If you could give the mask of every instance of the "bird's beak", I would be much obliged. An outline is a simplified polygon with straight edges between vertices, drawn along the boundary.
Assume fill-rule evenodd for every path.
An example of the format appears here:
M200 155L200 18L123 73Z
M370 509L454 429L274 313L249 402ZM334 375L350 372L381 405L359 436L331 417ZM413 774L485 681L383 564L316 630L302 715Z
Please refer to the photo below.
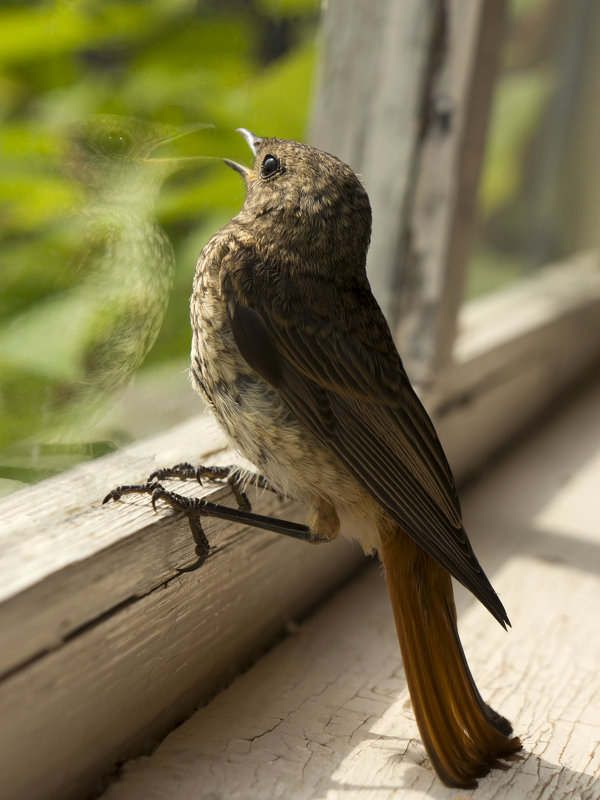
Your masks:
M251 170L247 167L227 158L223 158L224 163L239 173L244 179L244 180L251 175Z
M239 128L235 131L243 136L251 150L254 156L256 156L258 146L262 143L262 139L258 137L248 130L244 128Z
M248 130L244 128L239 128L235 130L244 137L254 156L256 156L258 146L262 143L262 138L258 137ZM243 165L229 159L223 159L226 164L236 171L246 180L251 174L251 170Z

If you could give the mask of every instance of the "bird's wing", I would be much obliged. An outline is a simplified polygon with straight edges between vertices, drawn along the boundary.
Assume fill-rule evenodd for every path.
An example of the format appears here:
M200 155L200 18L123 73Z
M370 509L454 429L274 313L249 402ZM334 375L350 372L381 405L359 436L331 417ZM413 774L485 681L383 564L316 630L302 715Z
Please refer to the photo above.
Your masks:
M332 450L361 485L408 535L478 597L503 625L507 615L474 554L463 527L460 506L454 480L433 425L408 381L384 318L366 283L349 287L341 281L296 277L293 282L264 263L252 247L232 247L221 263L221 290L227 306L234 338L243 357L256 372L269 382L307 428Z

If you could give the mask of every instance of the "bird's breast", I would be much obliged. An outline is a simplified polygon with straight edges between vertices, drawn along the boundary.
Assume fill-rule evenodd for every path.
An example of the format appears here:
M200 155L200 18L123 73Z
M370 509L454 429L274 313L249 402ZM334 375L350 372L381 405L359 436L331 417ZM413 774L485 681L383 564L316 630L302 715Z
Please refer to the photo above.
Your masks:
M224 431L239 451L276 487L286 495L303 500L322 493L325 486L340 486L340 465L335 456L316 439L292 412L276 391L246 363L234 340L224 301L220 294L218 268L204 252L197 267L191 304L191 319L193 332L191 360L191 379L193 387L207 402ZM356 486L352 479L348 490L355 494Z
M295 445L291 440L299 435L300 424L280 397L245 361L234 340L228 317L225 303L220 293L218 265L213 262L210 251L203 253L197 268L191 302L192 341L191 364L191 379L193 387L206 401L225 432L244 456L256 465L258 469L275 483L272 464L274 451L286 452Z

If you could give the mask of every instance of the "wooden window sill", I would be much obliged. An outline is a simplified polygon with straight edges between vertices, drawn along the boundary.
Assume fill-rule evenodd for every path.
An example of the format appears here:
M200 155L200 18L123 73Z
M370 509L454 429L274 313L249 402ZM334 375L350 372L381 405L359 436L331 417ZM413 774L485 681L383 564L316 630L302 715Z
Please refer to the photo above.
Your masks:
M149 748L281 635L289 621L300 618L364 564L360 549L341 539L328 547L312 548L276 535L213 521L204 526L215 551L201 570L184 576L176 570L193 561L193 545L186 520L163 509L154 514L146 497L133 497L103 507L100 500L114 485L143 481L155 468L180 462L229 463L233 457L215 426L201 415L160 435L0 500L0 561L3 575L0 602L0 772L13 795L34 800L60 796L62 800L85 796L114 765ZM600 353L600 282L596 268L564 266L551 278L553 293L539 291L547 276L513 294L509 308L517 309L517 297L522 297L522 315L507 314L499 299L495 318L490 308L465 327L456 372L447 374L426 402L434 411L441 437L459 479L476 472L498 447L524 429L543 408L583 374L589 374ZM303 510L263 492L252 499L257 512L302 520ZM176 488L232 502L228 488L199 488L192 483ZM546 314L526 315L527 296L546 299ZM480 346L466 347L496 318L496 335Z
M283 631L288 621L303 615L363 562L361 550L342 540L326 548L310 547L277 535L207 519L204 527L213 549L202 569L184 575L176 571L196 560L187 520L164 507L154 514L147 497L128 496L121 502L101 505L102 497L115 485L145 480L154 468L194 458L199 463L231 463L232 455L214 425L201 416L118 454L82 466L4 499L0 505L5 525L0 541L0 554L4 578L0 598L0 773L15 798L83 797L112 765L149 747L225 683ZM259 512L302 521L303 510L262 491L254 505ZM208 495L215 500L235 505L228 487L202 489L194 482L177 485L177 491Z
M464 500L466 520L477 552L509 612L514 627L506 634L470 595L460 590L458 600L461 634L476 680L486 699L512 720L524 744L523 759L505 772L493 771L469 796L495 800L536 797L546 800L557 797L592 798L600 795L600 717L598 713L600 642L597 633L597 611L600 606L600 534L597 505L600 465L597 432L600 384L595 385L467 491ZM103 800L190 799L225 797L307 800L311 798L393 798L400 789L404 800L433 796L442 799L464 796L440 785L427 762L410 705L381 568L372 565L246 673L165 739L152 755L124 765L121 776L103 796Z

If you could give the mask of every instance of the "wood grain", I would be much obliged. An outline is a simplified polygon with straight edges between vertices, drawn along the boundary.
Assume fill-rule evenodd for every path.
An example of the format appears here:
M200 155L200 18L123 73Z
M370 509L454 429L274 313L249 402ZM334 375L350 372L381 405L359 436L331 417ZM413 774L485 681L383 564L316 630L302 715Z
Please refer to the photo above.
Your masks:
M443 3L416 0L381 0L376 3L366 3L361 0L330 0L324 16L322 57L310 138L312 144L335 154L350 165L363 179L373 210L373 236L368 258L368 273L373 291L389 322L393 324L398 314L398 275L405 247L404 232L410 210L424 104L432 55L432 37Z
M413 0L366 3L359 0L330 0L324 17L322 54L310 142L343 158L362 177L373 208L373 232L367 267L370 283L399 343L411 379L426 383L439 363L448 362L453 344L457 312L462 299L480 166L506 7L505 0L456 0L425 3Z
M117 762L152 746L155 742L237 672L284 630L289 621L302 615L363 562L362 552L343 540L321 549L261 531L209 520L204 527L213 549L208 560L198 572L178 574L177 569L194 561L193 543L186 520L164 509L154 514L147 497L131 497L103 507L100 500L114 485L144 480L154 468L187 460L231 463L224 441L201 417L164 436L72 471L3 500L0 513L6 524L1 540L4 577L0 607L1 664L0 697L0 773L9 797L67 798L84 796ZM302 520L302 510L266 491L254 497L257 512ZM200 493L234 505L229 487L201 489L195 483L176 485L177 490Z
M489 113L503 35L507 3L503 0L451 0L444 4L446 10L439 63L431 79L427 124L420 144L414 191L408 223L408 247L402 263L401 288L402 299L395 334L401 344L405 364L412 379L428 385L439 373L440 368L452 360L459 309L463 302L471 240L475 222L480 169L486 141Z
M373 567L340 593L303 626L165 740L151 757L125 765L121 779L109 788L102 800L219 799L319 800L416 798L503 800L534 797L543 800L595 800L600 794L600 698L598 609L600 605L600 516L597 499L600 471L597 413L600 403L600 383L469 490L464 500L466 520L477 553L509 612L514 627L505 633L470 595L460 591L458 605L461 636L478 685L487 701L511 719L524 744L523 759L506 771L494 771L471 793L444 788L434 775L423 751L409 701L381 570Z

